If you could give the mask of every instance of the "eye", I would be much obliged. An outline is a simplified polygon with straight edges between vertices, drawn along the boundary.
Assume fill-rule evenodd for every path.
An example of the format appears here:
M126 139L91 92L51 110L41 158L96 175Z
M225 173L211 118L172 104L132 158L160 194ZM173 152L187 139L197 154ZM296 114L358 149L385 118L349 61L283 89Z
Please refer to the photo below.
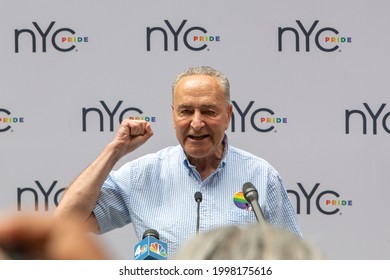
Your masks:
M203 113L204 115L211 116L216 116L216 112L214 110L208 109L209 110L205 110Z
M179 111L179 115L182 116L188 116L192 114L192 111L188 109L183 109Z

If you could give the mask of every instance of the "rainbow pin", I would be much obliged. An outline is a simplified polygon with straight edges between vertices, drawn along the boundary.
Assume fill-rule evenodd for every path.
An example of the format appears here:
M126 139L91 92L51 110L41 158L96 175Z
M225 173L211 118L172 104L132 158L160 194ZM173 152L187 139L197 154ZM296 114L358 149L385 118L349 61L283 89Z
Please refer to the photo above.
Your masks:
M234 203L238 208L246 210L251 210L250 204L247 201L244 196L242 191L239 191L235 193L233 199Z

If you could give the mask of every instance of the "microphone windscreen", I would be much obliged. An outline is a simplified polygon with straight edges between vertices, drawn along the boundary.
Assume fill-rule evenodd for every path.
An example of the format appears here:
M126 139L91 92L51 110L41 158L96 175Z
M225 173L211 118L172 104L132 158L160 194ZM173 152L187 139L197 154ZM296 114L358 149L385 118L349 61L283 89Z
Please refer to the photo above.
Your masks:
M257 190L252 183L248 182L246 182L243 186L243 193L246 200L250 202L250 201L254 200L258 200L258 194Z
M202 193L198 191L197 191L194 196L195 197L195 201L197 202L201 202L202 200Z
M147 229L143 234L142 240L143 239L146 237L151 236L157 239L159 239L159 234L157 230L151 229Z

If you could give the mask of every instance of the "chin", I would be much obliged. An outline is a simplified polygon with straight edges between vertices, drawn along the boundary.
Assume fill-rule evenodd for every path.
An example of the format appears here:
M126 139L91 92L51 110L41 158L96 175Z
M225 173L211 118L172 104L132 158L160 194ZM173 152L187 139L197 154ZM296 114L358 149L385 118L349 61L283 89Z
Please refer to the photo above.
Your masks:
M209 150L198 148L187 148L189 149L185 149L186 154L190 157L195 159L199 158L203 158L207 156L209 154Z

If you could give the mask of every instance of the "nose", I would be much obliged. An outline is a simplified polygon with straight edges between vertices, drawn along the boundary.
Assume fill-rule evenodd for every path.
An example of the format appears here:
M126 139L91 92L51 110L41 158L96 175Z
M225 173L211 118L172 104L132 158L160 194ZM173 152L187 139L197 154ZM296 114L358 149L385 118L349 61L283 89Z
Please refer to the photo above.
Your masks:
M191 124L190 124L192 128L196 131L200 130L201 128L205 126L205 124L203 120L202 114L200 112L196 111L195 112L192 117Z

